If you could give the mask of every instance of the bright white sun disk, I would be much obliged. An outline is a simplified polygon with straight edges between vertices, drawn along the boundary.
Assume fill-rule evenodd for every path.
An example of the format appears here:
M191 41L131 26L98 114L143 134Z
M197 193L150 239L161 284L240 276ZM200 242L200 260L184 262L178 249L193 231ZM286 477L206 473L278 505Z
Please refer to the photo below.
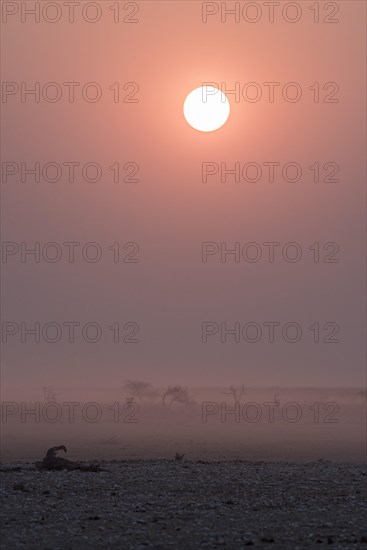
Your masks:
M230 107L229 102L225 94L218 89L212 86L204 86L195 89L189 93L185 100L183 110L186 121L195 129L204 132L210 132L216 130L224 125L228 118L230 113Z

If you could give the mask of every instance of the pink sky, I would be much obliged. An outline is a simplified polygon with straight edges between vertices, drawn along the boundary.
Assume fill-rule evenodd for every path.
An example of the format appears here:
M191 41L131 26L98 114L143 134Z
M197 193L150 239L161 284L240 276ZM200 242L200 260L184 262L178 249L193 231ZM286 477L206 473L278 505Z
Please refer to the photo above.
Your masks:
M93 345L78 338L75 343L22 342L18 333L3 346L3 381L10 386L74 385L118 385L128 378L147 380L155 384L178 383L197 385L230 384L302 386L360 386L364 383L365 171L365 3L357 1L339 2L338 23L314 23L309 1L295 2L303 8L301 20L292 24L277 16L272 24L264 17L257 23L221 21L219 13L202 22L202 2L139 1L138 23L114 23L109 1L101 2L102 20L91 25L77 14L74 23L69 23L65 12L58 23L22 21L19 12L2 23L2 81L28 84L58 82L64 93L58 103L28 98L22 104L20 93L8 96L2 104L2 162L27 163L97 162L103 169L102 181L91 183L81 181L79 168L74 184L67 181L66 172L58 183L21 181L18 173L3 183L2 241L20 243L96 242L104 249L101 261L91 264L79 258L70 264L64 256L59 263L20 261L19 253L3 263L2 321L18 324L77 321L98 323L103 329L102 341ZM223 83L230 91L238 81L241 91L248 82L257 82L264 94L257 104L229 95L232 113L224 128L209 134L194 131L184 120L181 109L187 93L207 81ZM278 337L274 343L221 342L218 335L202 343L202 322L228 323L298 322L304 334L300 342L291 345ZM201 262L202 242L232 243L297 242L303 250L299 263L228 261L221 264L219 254ZM212 177L204 184L201 179L203 162L233 163L297 162L304 174L297 183L282 181L237 182ZM139 344L112 343L110 324L134 321L141 327ZM113 263L109 245L138 242L140 263ZM339 183L312 182L311 164L333 162L339 166ZM122 86L129 81L139 84L138 103L114 103L110 87L116 82ZM313 343L309 325L339 324L339 343ZM338 263L314 263L310 245L334 242L339 246ZM139 167L136 183L114 183L110 165L135 162ZM88 82L97 82L104 93L98 103L85 102L79 90ZM297 82L303 92L296 104L284 100L280 91L288 82ZM337 103L322 102L332 88L322 89L329 82L338 83ZM69 103L65 82L79 82L74 103ZM274 103L268 102L266 82L278 82ZM322 101L315 103L310 86L319 81ZM322 18L328 13L320 1ZM256 2L266 14L264 2Z

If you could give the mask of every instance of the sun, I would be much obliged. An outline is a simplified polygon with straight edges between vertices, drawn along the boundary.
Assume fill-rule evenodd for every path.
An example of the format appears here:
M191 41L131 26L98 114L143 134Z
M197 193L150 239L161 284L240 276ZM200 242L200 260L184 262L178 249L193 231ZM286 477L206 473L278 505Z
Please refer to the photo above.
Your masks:
M230 104L225 94L215 87L206 85L195 89L189 93L185 100L183 108L184 117L191 127L202 132L211 132L217 130L225 124L230 114Z

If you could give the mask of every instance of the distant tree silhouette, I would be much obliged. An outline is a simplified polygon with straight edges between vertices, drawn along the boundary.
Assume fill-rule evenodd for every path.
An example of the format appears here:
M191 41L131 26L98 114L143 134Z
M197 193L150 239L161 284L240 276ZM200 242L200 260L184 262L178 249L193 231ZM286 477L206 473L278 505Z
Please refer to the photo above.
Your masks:
M165 407L170 406L174 403L178 403L187 406L191 406L196 403L190 398L187 388L178 385L176 386L169 386L167 390L164 393L162 397L162 405Z
M43 394L47 402L55 402L57 401L56 396L60 394L56 392L53 386L46 386L42 388Z
M123 387L130 395L130 400L136 398L142 401L153 397L156 395L156 391L151 384L146 382L133 380L126 380Z
M238 402L240 402L242 397L244 396L246 392L243 384L240 388L237 388L232 385L231 385L229 389L222 393L232 395L235 404Z

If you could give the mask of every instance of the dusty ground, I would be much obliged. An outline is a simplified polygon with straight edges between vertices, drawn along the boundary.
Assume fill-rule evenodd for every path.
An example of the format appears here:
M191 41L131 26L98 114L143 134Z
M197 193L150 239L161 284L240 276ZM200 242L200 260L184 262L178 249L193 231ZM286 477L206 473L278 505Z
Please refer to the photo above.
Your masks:
M1 472L2 483L1 496L2 546L7 549L22 548L42 550L91 548L154 549L176 548L181 549L216 548L239 549L246 547L280 549L327 548L342 549L367 548L367 530L365 526L366 467L357 463L335 463L323 460L309 463L229 461L217 462L203 462L164 460L127 460L101 463L107 471L96 473L72 472L39 472L31 463L3 464L2 470L17 466L22 470Z

